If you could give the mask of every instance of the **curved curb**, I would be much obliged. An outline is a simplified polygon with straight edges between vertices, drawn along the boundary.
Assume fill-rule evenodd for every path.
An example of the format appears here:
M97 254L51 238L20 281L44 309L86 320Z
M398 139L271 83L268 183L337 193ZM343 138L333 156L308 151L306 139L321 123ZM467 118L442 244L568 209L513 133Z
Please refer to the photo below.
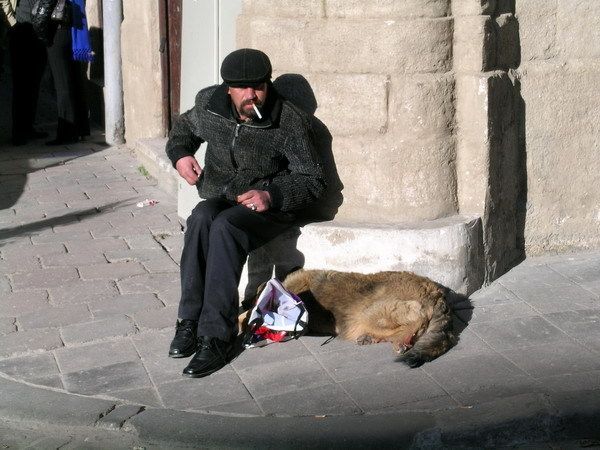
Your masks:
M40 388L0 376L0 390L2 394L0 405L0 417L13 421L44 423L52 425L97 427L134 433L141 441L176 445L200 445L204 448L225 447L263 448L267 447L302 448L362 448L385 447L437 448L452 446L495 446L561 440L568 438L600 438L600 390L548 394L525 394L509 397L468 408L456 408L445 410L426 410L387 414L354 416L252 417L231 417L143 407Z

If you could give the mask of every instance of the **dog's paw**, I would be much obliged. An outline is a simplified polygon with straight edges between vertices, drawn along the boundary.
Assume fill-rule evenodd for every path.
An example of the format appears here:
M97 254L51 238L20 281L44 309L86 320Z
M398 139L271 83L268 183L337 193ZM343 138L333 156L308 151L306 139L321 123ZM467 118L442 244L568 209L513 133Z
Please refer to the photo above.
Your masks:
M357 345L369 345L375 343L375 342L372 336L366 334L358 337L356 340Z

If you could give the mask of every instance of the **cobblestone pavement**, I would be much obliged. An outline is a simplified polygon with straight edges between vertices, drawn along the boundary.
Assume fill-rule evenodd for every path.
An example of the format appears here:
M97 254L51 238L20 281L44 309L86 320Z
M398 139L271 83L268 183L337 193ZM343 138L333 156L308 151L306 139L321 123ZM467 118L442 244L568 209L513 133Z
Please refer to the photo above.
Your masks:
M517 419L534 430L529 438L545 437L568 417L576 417L583 437L591 425L581 418L600 416L600 251L528 259L489 286L454 307L461 341L444 356L415 370L394 361L391 348L384 344L360 347L336 339L324 346L325 337L306 336L296 341L245 351L223 370L203 379L183 379L181 371L188 361L167 358L167 350L173 331L179 292L178 265L182 242L182 227L176 213L176 199L161 192L125 147L104 147L94 135L87 142L50 149L39 142L16 148L0 145L0 375L5 403L0 402L0 416L13 419L26 392L31 394L35 420L54 417L56 410L44 410L42 406L66 398L82 404L79 417L104 417L108 412L139 432L158 438L170 421L196 423L200 417L249 418L281 417L290 431L303 422L287 423L284 417L360 417L362 422L340 422L357 432L375 416L386 416L391 428L402 428L390 419L404 413L420 423L413 428L436 426L429 439L439 438L439 431L463 424L466 419L479 421L478 431L497 423L510 428ZM145 198L159 201L155 206L137 207ZM190 425L190 433L203 429Z

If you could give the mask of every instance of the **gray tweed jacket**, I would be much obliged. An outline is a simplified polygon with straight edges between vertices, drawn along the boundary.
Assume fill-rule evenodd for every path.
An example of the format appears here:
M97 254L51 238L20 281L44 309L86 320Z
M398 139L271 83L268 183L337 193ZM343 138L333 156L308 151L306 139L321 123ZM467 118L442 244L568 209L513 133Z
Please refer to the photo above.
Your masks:
M180 116L175 122L166 145L166 152L173 164L183 156L193 155L203 141L208 143L202 175L196 184L201 198L225 198L233 202L238 195L252 189L266 190L271 194L272 208L285 212L300 210L314 203L323 195L325 188L323 169L314 145L314 138L309 118L305 113L278 95L271 85L263 112L263 120L246 123L238 123L225 84L205 88L197 94L194 107Z

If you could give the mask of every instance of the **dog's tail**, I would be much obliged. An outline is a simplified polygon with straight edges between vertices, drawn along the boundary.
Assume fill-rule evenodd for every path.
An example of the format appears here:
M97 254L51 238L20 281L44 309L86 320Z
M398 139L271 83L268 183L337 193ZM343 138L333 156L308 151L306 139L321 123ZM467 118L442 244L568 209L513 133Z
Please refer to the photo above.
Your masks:
M447 351L456 344L457 340L452 330L452 315L443 295L437 301L434 307L431 319L426 330L417 340L413 346L399 357L399 360L405 363L412 368L418 367L424 363L433 360Z

